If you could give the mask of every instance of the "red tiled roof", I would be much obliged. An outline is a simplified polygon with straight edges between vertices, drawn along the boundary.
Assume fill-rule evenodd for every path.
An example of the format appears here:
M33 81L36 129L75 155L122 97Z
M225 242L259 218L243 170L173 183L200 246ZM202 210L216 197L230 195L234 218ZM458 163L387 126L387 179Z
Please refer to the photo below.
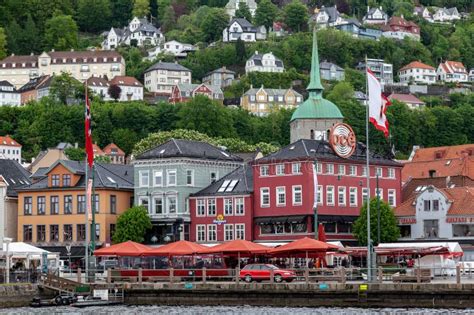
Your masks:
M112 143L108 145L103 149L103 152L107 155L125 156L125 155L124 151L119 148L116 144ZM116 151L114 152L111 150L115 149Z
M15 147L22 147L22 145L20 144L9 136L10 135L5 135L7 136L0 136L0 145L3 145Z
M413 205L414 202L417 196L418 195L414 195L410 197L404 202L395 208L394 207L394 212L395 216L399 217L406 216L414 216L416 212L415 205Z
M98 145L94 143L93 145L93 149L94 155L96 155L100 156L104 155L104 153Z
M467 71L463 63L455 61L447 61L445 62L440 64L440 65L444 70L447 73L460 73L467 74Z
M411 94L402 94L392 93L389 97L389 99L394 99L401 102L413 104L425 104L424 102L419 99L415 96Z
M112 85L132 86L136 86L141 87L143 86L141 82L139 82L136 78L129 76L115 76L109 83Z
M449 159L460 158L470 154L470 155L474 155L474 143L472 144L468 144L451 146L447 146L426 148L421 148L416 151L414 156L412 162L428 161L432 161L442 159ZM441 157L437 157L437 153L442 153Z
M416 69L416 68L432 70L437 70L433 67L418 61L414 61L410 63L401 68L399 71L403 71L409 69Z
M109 84L106 78L92 76L88 79L87 80L87 85L90 87L108 87L109 85Z

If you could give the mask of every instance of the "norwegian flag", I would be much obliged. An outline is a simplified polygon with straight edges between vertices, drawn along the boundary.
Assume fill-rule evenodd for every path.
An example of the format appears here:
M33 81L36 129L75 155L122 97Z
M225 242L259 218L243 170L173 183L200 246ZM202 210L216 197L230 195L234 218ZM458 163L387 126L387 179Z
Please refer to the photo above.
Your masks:
M88 97L88 88L86 83L85 88L85 104L86 102L85 111L85 148L87 159L88 165L92 168L94 161L94 156L92 139L91 118L91 114L90 101Z

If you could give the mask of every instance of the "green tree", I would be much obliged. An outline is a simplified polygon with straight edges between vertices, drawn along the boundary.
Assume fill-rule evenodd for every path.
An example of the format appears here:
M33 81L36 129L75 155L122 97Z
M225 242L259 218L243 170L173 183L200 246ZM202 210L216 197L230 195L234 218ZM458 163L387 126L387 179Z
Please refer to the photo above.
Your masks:
M118 27L122 27L128 24L132 17L133 4L133 0L111 0L111 21L113 26Z
M50 95L57 100L63 104L67 104L69 100L74 99L81 98L84 93L84 86L78 81L69 74L65 72L61 72L61 74L53 77L50 88Z
M218 8L212 8L202 21L200 26L205 36L207 42L212 42L218 40L221 36L223 31L227 25L229 21L229 17L224 9Z
M400 237L400 233L394 213L390 206L384 201L380 199L380 242L383 243L396 241ZM353 233L355 237L360 245L367 245L367 203L365 202L360 211L360 215L353 225ZM370 217L371 239L374 244L377 244L377 219L378 215L377 210L377 198L372 198L370 202Z
M242 62L247 59L246 54L246 49L244 41L239 37L235 43L235 48L236 54L238 57L238 61L241 62Z
M150 13L150 5L149 0L134 0L133 11L133 16L142 18L148 16Z
M71 16L67 15L57 15L49 19L46 23L45 38L45 43L46 49L67 50L72 48L76 48L78 43L78 28L75 21Z
M27 19L22 33L20 39L19 37L20 42L21 50L25 52L36 52L36 53L41 51L41 42L40 44L41 37L39 33L35 23L31 15L32 14L27 14Z
M99 163L110 164L112 161L110 157L108 156L96 156L94 159L95 162Z
M110 19L112 14L110 0L78 0L77 17L77 21L79 26L83 31L90 32L98 32L110 28Z
M3 28L0 28L0 60L6 57L7 53L6 54L7 38L5 32Z
M165 8L165 10L163 14L162 23L162 30L165 32L167 32L171 30L175 27L176 23L176 15L173 6L169 5L169 6Z
M347 82L343 81L341 81L334 85L333 89L331 91L328 95L327 98L336 104L340 103L348 99L350 99L354 97L354 90L351 84Z
M248 6L246 3L247 2L241 2L239 3L239 7L235 12L235 17L238 18L243 18L250 22L252 22L252 15Z
M128 209L122 214L118 217L116 227L115 233L112 237L114 243L119 243L129 241L129 240L140 243L144 241L145 234L148 229L151 229L152 225L150 218L146 209L142 206L135 206Z
M84 161L86 155L85 152L86 151L82 148L78 148L73 147L69 148L66 148L64 152L67 157L71 160L76 161Z
M292 31L297 32L304 30L307 24L308 18L308 11L305 5L299 0L294 0L284 8L284 19L285 23Z
M21 50L22 49L21 44L21 36L23 32L21 27L20 26L16 21L17 20L13 20L8 26L6 29L6 38L8 39L7 43L8 51L17 54L26 53Z
M264 25L267 31L268 32L271 27L272 27L278 13L278 8L269 0L262 0L259 4L256 10L255 15L255 24L259 26Z

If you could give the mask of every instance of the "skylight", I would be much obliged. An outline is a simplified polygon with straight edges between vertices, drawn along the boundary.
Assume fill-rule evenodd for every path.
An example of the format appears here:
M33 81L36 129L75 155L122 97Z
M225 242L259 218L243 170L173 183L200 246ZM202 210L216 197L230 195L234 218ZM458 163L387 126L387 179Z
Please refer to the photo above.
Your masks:
M447 166L451 164L451 160L447 160L445 165Z
M218 192L224 192L229 184L230 182L230 180L225 180L221 186L218 190Z
M165 151L165 149L164 149L159 152L161 154L163 154Z
M107 178L110 182L115 183L117 182L112 178L109 176L107 176Z
M238 180L232 180L228 187L227 187L225 191L228 192L232 192L236 186L238 182Z
M221 155L222 154L227 157L229 157L229 154L225 153L227 152L221 151Z

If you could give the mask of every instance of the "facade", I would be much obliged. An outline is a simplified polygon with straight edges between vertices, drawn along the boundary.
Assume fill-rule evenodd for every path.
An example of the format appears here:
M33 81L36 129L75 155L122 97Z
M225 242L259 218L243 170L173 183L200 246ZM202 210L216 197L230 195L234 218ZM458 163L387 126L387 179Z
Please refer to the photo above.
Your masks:
M47 150L42 151L34 158L33 158L31 163L27 169L33 174L37 172L41 168L47 168L59 160L69 160L65 153L65 149L74 147L68 143L59 143L56 147L52 148L48 148Z
M0 159L0 243L4 244L2 240L6 237L12 238L15 242L17 239L17 222L18 200L18 195L16 189L26 185L30 184L30 173L23 168L17 161L13 160Z
M244 18L235 18L230 21L228 26L223 30L223 42L234 42L240 39L245 42L254 42L258 40L266 40L266 29L263 25L258 27L254 26L248 21Z
M319 9L315 9L314 14L310 18L310 23L315 23L318 29L322 28L333 27L344 23L344 20L337 9L336 5L332 7L327 7L323 6Z
M3 159L14 160L21 164L22 160L22 145L13 139L8 135L4 136L0 136L0 159Z
M152 92L158 95L163 95L170 96L172 91L172 87L180 83L191 83L191 70L177 63L173 63L163 62L160 61L149 68L144 72L145 87L148 91Z
M381 6L378 8L371 8L367 7L367 12L365 16L363 18L363 23L366 24L386 24L388 21L388 16L383 10Z
M367 63L369 68L374 74L376 78L380 81L382 85L393 84L393 65L391 64L385 63L383 59L367 59ZM365 61L359 63L356 67L357 70L365 72L367 66Z
M394 16L389 19L387 24L383 25L381 28L383 32L382 36L395 39L401 40L407 37L416 40L420 41L420 28L415 22L405 20L402 15L401 17Z
M110 158L112 164L125 164L126 162L126 157L124 151L117 146L116 144L112 143L110 143L103 149L104 155Z
M140 47L145 46L156 46L164 42L164 37L160 29L158 29L145 18L134 17L127 26L122 29L112 27L110 31L104 34L104 40L102 43L102 49L107 50L112 50L122 45L128 46L132 45Z
M246 62L246 68L245 66L246 73L255 72L276 72L280 73L284 71L284 66L282 60L274 56L272 52L264 54L260 54L256 51Z
M474 68L470 70L468 78L469 82L474 82Z
M353 18L344 21L340 24L335 26L336 29L352 34L353 37L359 38L377 40L382 36L382 31L378 29L370 28L361 25L359 21Z
M120 87L121 91L120 97L117 101L136 101L143 100L144 91L143 88L143 84L133 77L129 76L117 76L110 80L108 85L116 85Z
M216 86L223 88L230 86L234 82L235 78L235 72L228 69L224 66L223 67L215 70L208 73L202 78L202 82L205 84Z
M24 85L19 88L18 91L20 93L21 105L23 105L31 101L39 100L40 96L39 89L43 84L51 79L51 75L46 75L44 76L36 77L31 79Z
M405 103L411 109L423 108L425 105L425 103L412 94L405 94L393 93L387 97L391 100L397 100L397 101Z
M21 104L21 95L14 86L7 81L0 81L0 106L8 105L11 106L20 106Z
M413 15L417 16L424 19L429 22L433 22L433 17L427 7L419 6L415 6L414 9Z
M240 107L258 116L267 116L270 112L284 108L288 109L295 108L303 101L302 95L291 88L289 89L270 89L262 87L258 89L252 88L245 92L241 98L240 103Z
M27 242L46 249L52 249L65 253L65 245L70 245L83 254L83 250L85 238L85 162L59 160L36 176L34 183L18 189L18 241ZM95 163L95 193L92 198L95 211L96 228L94 232L97 244L99 246L111 243L111 238L115 230L117 217L130 207L133 200L133 168L129 166Z
M433 67L425 64L418 61L414 61L406 65L401 68L398 73L399 77L401 83L407 84L412 83L431 84L436 83L436 69Z
M320 71L321 77L323 80L334 81L332 80L340 81L344 80L344 69L333 63L325 61L324 61L320 63Z
M189 198L191 222L191 227L190 240L199 243L211 243L229 241L237 239L241 239L252 241L253 237L252 224L253 226L253 168L247 164L240 167L197 193L191 194Z
M32 79L40 76L58 74L62 72L66 72L79 81L83 82L92 76L102 76L113 77L117 75L125 75L125 61L119 53L112 51L52 51L50 52L44 52L40 55L18 56L12 55L0 61L0 80L7 80L18 88L28 83Z
M172 92L168 102L175 104L176 103L186 102L198 95L203 95L207 97L212 100L219 101L222 105L224 98L224 94L219 86L215 86L204 84L185 84L181 83L176 85L172 88Z
M188 196L198 192L242 165L244 161L239 157L219 148L203 142L172 139L160 145L137 156L134 162L135 192L135 203L144 206L148 210L153 226L152 230L146 235L145 243L163 243L171 240L190 239L190 209Z
M88 89L105 101L109 101L112 100L108 92L109 86L110 86L109 82L106 78L100 77L91 77L87 81L86 80Z
M235 17L235 13L239 8L240 3L244 3L247 5L252 16L253 17L255 16L255 12L257 8L257 3L253 0L229 0L225 7L226 12L230 17L231 19Z
M443 7L445 8L437 8L432 18L434 22L447 23L453 22L461 19L461 16L458 11L456 7L448 8Z
M460 83L463 82L468 82L468 74L466 69L463 63L455 61L446 61L440 63L437 69L437 75L439 81Z

